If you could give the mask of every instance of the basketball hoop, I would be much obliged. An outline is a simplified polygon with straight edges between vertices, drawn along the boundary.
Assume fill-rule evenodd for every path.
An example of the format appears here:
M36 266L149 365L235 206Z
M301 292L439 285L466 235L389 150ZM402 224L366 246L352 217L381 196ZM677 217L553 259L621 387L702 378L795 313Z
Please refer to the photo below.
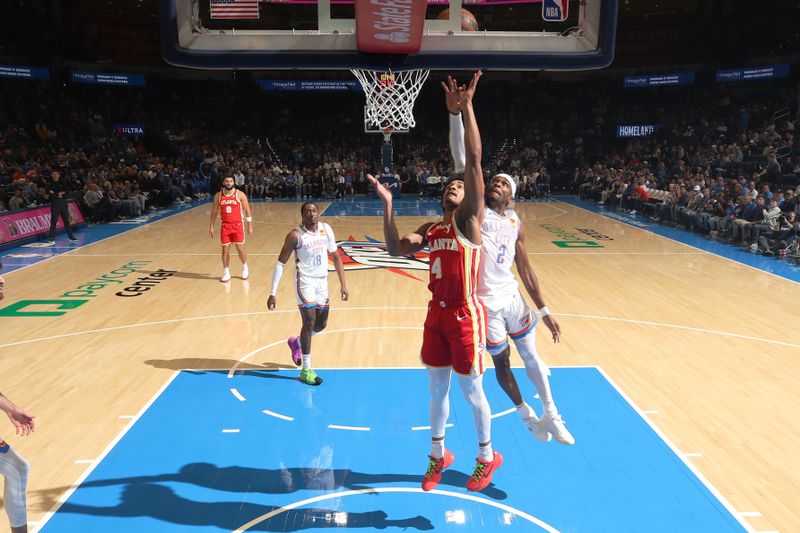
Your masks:
M359 81L365 92L366 102L365 123L380 127L387 142L393 130L407 130L415 126L413 111L414 103L430 72L429 70L413 70L398 72L384 72L361 69L351 69L353 73Z

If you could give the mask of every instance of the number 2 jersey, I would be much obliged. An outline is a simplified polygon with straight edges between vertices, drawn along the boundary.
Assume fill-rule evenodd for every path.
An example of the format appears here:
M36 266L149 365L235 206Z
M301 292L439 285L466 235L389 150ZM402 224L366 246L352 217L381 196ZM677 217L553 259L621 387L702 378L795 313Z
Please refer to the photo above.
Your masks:
M515 246L519 234L520 220L517 214L512 210L508 210L503 216L487 207L481 229L483 243L481 248L482 260L482 270L478 286L478 294L482 302L489 308L502 307L504 302L510 297L519 292L518 283L512 271L512 267L515 257Z
M308 277L327 278L328 270L328 253L336 253L337 245L333 231L327 223L319 222L315 233L306 229L302 224L298 226L299 238L295 249L296 259L296 269L299 275Z

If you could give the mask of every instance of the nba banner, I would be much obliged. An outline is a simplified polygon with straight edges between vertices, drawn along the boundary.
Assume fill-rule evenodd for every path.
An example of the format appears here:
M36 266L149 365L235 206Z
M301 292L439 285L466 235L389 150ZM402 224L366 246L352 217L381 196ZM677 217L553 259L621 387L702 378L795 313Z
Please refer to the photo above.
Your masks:
M257 82L262 91L332 91L336 92L351 91L363 91L359 82L355 80L258 80Z
M658 124L639 124L635 125L618 125L616 131L616 138L644 137L652 135L658 131L663 126Z
M423 30L427 5L426 0L355 0L356 35L358 50L362 52L390 54L410 54L419 52L421 47Z
M259 0L210 0L210 15L211 19L259 19Z
M0 65L0 78L34 79L50 80L49 69L45 68L10 65Z
M719 83L741 81L749 81L782 77L788 77L790 69L788 63L768 66L743 69L721 70L716 72L716 81Z
M669 74L653 76L626 76L624 79L624 88L654 87L663 86L668 86L687 85L695 83L695 73L691 72L684 72L682 73Z
M544 0L542 4L542 17L545 22L564 22L568 17L569 0Z
M109 85L124 86L145 86L145 76L133 74L118 74L94 72L76 71L72 71L71 75L73 83Z
M50 206L45 206L0 214L0 244L3 244L48 233L50 226ZM84 218L75 200L68 200L68 210L71 224L75 225L84 223ZM57 229L63 229L63 223L60 216L57 223Z

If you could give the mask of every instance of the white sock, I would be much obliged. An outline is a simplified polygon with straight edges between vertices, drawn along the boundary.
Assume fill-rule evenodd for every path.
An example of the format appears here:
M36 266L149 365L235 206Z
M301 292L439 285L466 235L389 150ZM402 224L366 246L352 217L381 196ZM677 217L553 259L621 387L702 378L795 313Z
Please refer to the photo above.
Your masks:
M311 368L311 354L302 354L302 368L303 370L307 370Z
M431 451L430 456L436 459L440 459L444 457L445 446L444 441L444 436L440 437L442 438L437 439L436 437L432 438L431 445Z
M229 268L227 267L225 267L223 273L225 274L229 274Z
M493 450L490 442L483 444L479 444L478 453L478 458L484 461L488 462L492 462L494 458Z
M553 401L549 401L547 402L542 402L543 408L543 416L550 418L554 418L558 415L558 411Z
M532 409L527 403L523 401L520 405L515 406L520 417L524 420L528 420L534 416L536 416Z

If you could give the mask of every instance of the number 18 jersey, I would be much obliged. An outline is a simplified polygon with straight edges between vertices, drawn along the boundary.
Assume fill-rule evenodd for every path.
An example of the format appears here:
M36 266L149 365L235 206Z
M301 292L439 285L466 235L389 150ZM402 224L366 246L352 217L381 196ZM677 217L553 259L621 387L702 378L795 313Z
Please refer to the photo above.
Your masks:
M335 253L337 249L334 233L328 224L319 221L316 232L311 232L301 225L298 226L299 238L295 249L296 257L296 270L302 276L321 278L327 278L328 270L328 253Z
M487 207L481 227L481 231L483 243L481 248L482 258L482 270L477 294L489 308L492 302L499 302L519 292L517 281L512 271L512 267L515 257L515 246L519 234L520 220L517 214L512 210L507 211L505 215L501 215Z

